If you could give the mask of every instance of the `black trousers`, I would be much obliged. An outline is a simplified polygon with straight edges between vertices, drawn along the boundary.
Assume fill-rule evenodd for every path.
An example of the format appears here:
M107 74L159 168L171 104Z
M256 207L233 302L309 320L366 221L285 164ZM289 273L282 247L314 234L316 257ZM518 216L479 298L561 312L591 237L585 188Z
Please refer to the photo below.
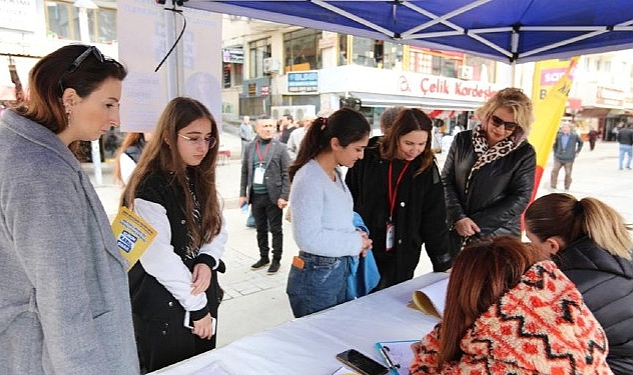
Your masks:
M250 201L252 205L252 213L255 220L258 246L261 258L268 258L269 254L269 249L268 232L270 231L272 235L272 249L273 259L280 260L282 255L283 245L282 220L283 210L278 207L276 202L271 202L268 194L252 194Z

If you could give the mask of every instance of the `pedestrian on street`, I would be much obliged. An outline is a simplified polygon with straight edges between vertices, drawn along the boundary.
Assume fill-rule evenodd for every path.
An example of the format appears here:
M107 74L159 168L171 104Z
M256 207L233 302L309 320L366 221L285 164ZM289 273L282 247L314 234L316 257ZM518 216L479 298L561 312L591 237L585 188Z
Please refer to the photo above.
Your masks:
M218 128L212 115L202 103L192 98L178 97L170 101L159 118L154 137L149 141L123 194L123 203L153 227L158 234L129 273L134 323L141 365L144 371L151 372L213 349L216 345L216 329L218 307L223 293L218 283L218 272L224 272L225 267L221 259L227 239L226 224L222 217L220 204L216 188L215 174L218 150Z
M558 175L561 168L565 169L564 185L565 191L569 190L572 180L572 170L575 159L582 149L583 142L580 136L574 131L572 131L570 125L566 123L561 126L561 129L558 133L553 147L554 157L554 165L551 173L550 188L555 191L557 185Z
M283 210L287 205L289 196L290 184L288 175L289 157L286 146L273 137L275 130L275 122L269 117L261 117L256 122L256 137L247 147L242 159L239 206L250 203L255 222L257 234L257 241L260 254L260 259L250 267L254 269L259 269L269 264L268 273L273 274L279 270L283 249L283 243L282 222ZM268 236L269 230L272 235L272 264L269 257L270 250Z
M309 115L305 116L303 120L299 122L299 126L295 130L290 133L287 144L288 151L291 161L295 160L297 156L303 139L307 131L316 117Z
M626 169L631 169L631 161L633 154L633 135L632 124L629 123L619 131L616 138L619 143L619 170L623 169L624 156L627 155Z
M593 128L588 132L588 136L590 145L590 151L593 151L595 147L598 136L598 132L594 129Z
M29 73L29 100L21 106L4 112L0 121L0 265L0 374L16 375L71 374L99 375L104 374L139 375L127 278L127 263L120 253L107 216L91 182L71 150L77 142L97 140L113 126L119 126L119 102L126 70L119 62L103 56L97 47L71 43L40 59Z
M343 177L339 166L352 167L356 161L363 158L363 152L369 140L370 125L361 113L350 108L342 108L333 113L329 118L318 117L309 129L299 154L289 171L292 180L291 201L292 222L294 238L301 252L293 259L286 290L294 316L301 317L346 302L347 280L350 271L351 257L363 255L372 243L365 232L357 230L354 224L353 199Z
M124 186L128 183L132 173L136 166L147 141L151 138L151 133L147 132L143 133L135 132L128 132L115 154L114 181Z
M253 129L251 125L249 116L244 116L242 121L239 127L239 133L241 141L241 155L243 155L246 147L252 140L254 136Z

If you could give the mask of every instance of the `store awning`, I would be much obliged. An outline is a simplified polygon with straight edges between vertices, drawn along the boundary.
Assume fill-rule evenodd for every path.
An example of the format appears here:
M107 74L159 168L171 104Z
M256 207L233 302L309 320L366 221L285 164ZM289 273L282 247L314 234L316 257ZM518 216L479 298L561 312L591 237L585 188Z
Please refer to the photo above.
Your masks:
M577 114L578 116L585 117L592 117L599 118L606 117L610 110L609 108L585 108Z
M360 99L363 107L391 107L395 106L420 107L428 109L451 110L465 110L463 111L473 110L481 106L483 103L472 102L456 100L448 100L398 95L391 95L375 93L350 92L350 95Z

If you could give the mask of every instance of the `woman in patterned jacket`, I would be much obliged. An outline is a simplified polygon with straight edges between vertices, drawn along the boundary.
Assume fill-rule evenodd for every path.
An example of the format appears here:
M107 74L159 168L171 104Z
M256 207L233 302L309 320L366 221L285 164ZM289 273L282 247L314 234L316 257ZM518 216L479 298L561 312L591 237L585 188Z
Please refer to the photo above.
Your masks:
M582 297L574 285L551 261L545 260L533 248L525 246L517 239L507 236L470 243L455 260L448 288L443 320L414 347L415 357L410 367L411 375L426 374L459 375L464 374L499 375L574 375L581 374L608 375L612 374L606 362L608 347L604 330L583 302Z

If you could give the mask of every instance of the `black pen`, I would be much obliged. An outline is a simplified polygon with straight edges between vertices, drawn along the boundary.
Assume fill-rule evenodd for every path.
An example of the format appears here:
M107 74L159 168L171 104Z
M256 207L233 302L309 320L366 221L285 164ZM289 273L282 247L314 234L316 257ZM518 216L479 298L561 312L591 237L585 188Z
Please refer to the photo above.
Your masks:
M388 356L385 349L386 348L385 346L381 346L379 351L387 364L389 371L397 369L396 368L396 367L392 362Z

